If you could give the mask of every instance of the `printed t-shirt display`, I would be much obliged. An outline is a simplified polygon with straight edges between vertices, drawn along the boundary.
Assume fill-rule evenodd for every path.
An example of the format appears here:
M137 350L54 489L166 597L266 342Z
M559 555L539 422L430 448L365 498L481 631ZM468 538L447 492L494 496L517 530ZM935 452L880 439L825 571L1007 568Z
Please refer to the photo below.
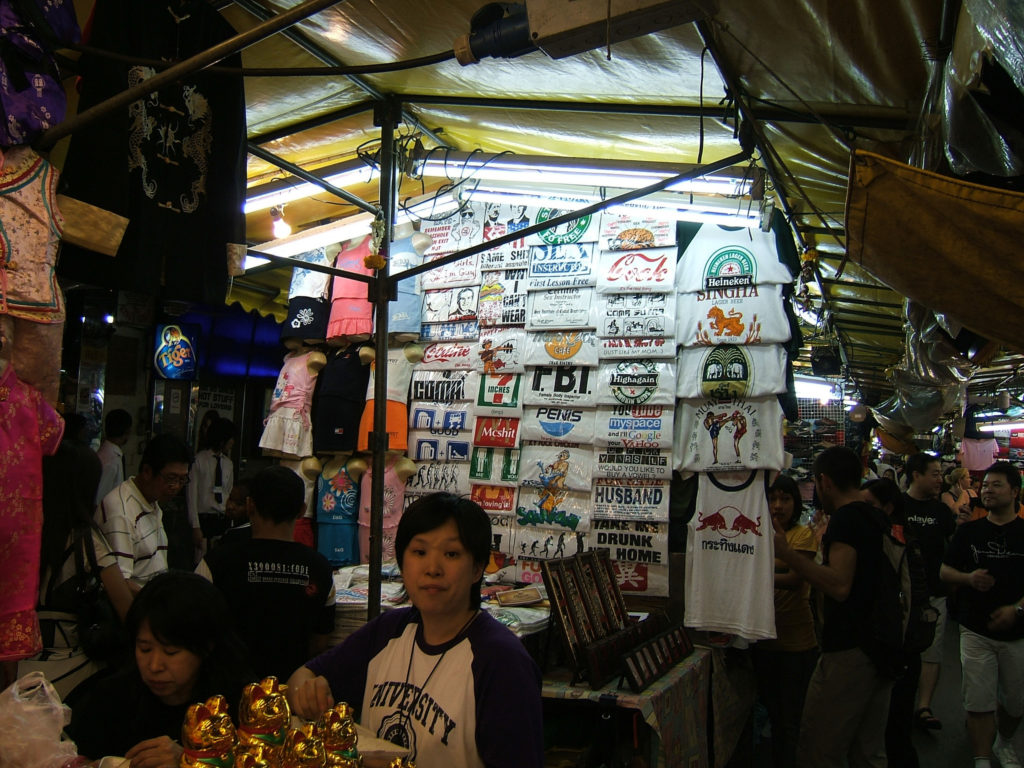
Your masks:
M793 274L780 260L774 232L767 233L755 228L728 228L713 224L703 224L696 235L687 246L676 267L676 290L681 293L686 293L769 284L781 284L793 282Z
M943 559L944 563L964 573L969 573L980 568L986 569L995 581L992 589L982 592L963 585L958 589L955 604L955 616L963 626L975 633L1000 641L1014 641L1024 638L1024 622L1017 620L1010 630L994 631L987 628L991 613L998 607L1016 604L1024 594L1024 520L1016 516L1009 522L1000 526L985 518L958 525Z
M355 632L341 644L306 664L317 675L325 675L335 700L359 704L358 721L377 737L410 747L417 765L459 768L518 768L543 765L543 744L540 702L540 672L517 638L484 611L451 641L441 646L427 646L421 635L419 612L414 608L390 610Z
M704 630L733 633L748 639L768 639L776 637L775 614L773 599L774 533L767 496L768 474L763 471L739 471L699 475L696 510L688 525L685 586L685 625Z
M677 468L695 471L715 471L732 470L744 467L780 470L783 466L782 411L775 396L761 398L722 400L680 400L675 417Z
M781 345L756 345L746 346L721 344L711 347L684 348L679 350L676 395L681 398L702 398L761 397L786 391L785 373L786 357L784 349Z

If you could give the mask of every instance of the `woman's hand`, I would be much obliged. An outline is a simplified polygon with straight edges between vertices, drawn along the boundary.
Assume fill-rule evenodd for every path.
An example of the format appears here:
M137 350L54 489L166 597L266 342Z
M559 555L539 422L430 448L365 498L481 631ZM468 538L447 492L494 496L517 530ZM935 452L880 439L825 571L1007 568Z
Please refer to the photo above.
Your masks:
M130 768L178 768L180 758L184 750L182 746L165 735L139 742L127 752L125 756L130 762Z
M316 720L324 712L334 706L334 702L328 681L322 676L314 676L307 668L303 667L289 679L286 695L293 713L307 720Z

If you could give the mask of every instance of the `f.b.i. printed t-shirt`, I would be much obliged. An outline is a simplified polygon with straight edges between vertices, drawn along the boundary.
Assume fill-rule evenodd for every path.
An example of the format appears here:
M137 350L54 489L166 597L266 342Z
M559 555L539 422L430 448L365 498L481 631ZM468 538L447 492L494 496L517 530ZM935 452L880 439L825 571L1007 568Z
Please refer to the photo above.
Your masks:
M419 612L414 608L390 610L306 665L316 674L325 676L336 701L360 702L359 723L381 738L409 748L417 767L430 768L518 768L543 765L543 742L539 670L516 636L483 611L463 631L445 646L430 646L423 640Z

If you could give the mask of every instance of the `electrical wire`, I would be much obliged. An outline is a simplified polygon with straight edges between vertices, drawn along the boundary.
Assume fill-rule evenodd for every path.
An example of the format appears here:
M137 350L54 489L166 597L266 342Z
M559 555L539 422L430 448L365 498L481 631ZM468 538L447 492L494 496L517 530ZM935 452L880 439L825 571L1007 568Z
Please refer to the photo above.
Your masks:
M455 55L453 49L444 52L395 62L365 65L343 66L326 66L283 68L267 68L235 67L216 65L204 68L201 72L227 76L260 77L300 77L374 74L401 71L434 65L454 59ZM181 62L136 57L125 55L83 44L64 44L62 46L87 55L134 65L148 66L158 70L166 69ZM78 65L74 60L62 56L61 60L76 69Z

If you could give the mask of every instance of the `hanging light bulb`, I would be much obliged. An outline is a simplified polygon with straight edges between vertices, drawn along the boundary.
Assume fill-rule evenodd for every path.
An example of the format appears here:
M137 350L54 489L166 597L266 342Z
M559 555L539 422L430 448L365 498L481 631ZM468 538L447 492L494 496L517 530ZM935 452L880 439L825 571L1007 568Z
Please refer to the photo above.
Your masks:
M284 205L280 206L275 206L270 209L270 215L272 222L272 230L275 238L279 239L287 237L292 233L292 227L284 220L283 213Z

